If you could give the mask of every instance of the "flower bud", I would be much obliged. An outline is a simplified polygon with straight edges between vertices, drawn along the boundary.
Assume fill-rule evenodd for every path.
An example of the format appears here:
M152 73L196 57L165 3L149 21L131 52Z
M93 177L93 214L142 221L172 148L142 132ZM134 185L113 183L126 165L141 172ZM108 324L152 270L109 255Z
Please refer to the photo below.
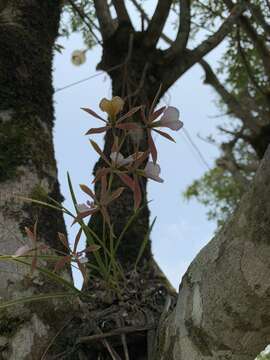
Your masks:
M86 51L84 50L76 50L72 52L71 59L72 63L76 66L79 66L85 63L86 61Z

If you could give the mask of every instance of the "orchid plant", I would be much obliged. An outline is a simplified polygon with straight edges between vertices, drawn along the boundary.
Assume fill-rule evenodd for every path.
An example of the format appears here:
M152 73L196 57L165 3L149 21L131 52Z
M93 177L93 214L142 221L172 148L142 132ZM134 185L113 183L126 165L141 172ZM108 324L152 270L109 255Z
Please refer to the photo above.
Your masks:
M51 249L44 245L40 245L37 238L37 222L32 229L26 227L25 231L34 246L23 245L12 255L0 255L0 260L12 260L30 266L32 272L39 270L51 278L73 290L76 294L80 291L58 274L68 264L80 270L86 283L89 272L93 269L99 273L109 286L114 288L118 286L119 277L124 277L123 271L117 260L117 250L125 232L142 207L142 190L139 178L144 177L160 183L164 181L160 176L161 169L158 163L158 152L152 135L154 131L168 140L175 141L171 136L159 128L166 128L170 130L177 131L183 127L183 123L179 119L179 111L175 107L169 106L154 110L157 102L158 93L149 110L142 106L135 107L123 114L124 100L117 96L109 100L105 98L101 100L99 107L107 115L107 119L89 108L81 108L87 113L105 124L101 127L91 127L85 134L93 136L110 130L113 137L113 144L109 155L105 154L94 140L89 139L93 148L103 160L104 165L97 171L93 183L100 182L100 190L98 194L87 185L81 184L79 188L90 198L83 203L77 202L70 177L68 176L69 187L76 214L72 213L61 204L50 198L48 203L33 199L21 198L25 201L29 201L64 212L73 218L73 224L79 225L79 229L75 239L72 250L64 233L58 233L58 237L66 251L59 251ZM133 192L134 204L134 213L117 239L114 233L110 217L109 205L121 196L127 188ZM99 212L103 220L103 235L102 240L89 226L84 223L84 219L92 216ZM134 152L125 157L121 151L128 135L134 139ZM148 148L139 152L138 137L146 135ZM86 237L89 245L83 250L78 252L78 245L83 233ZM54 262L54 266L52 271L39 265L39 259ZM123 185L116 189L112 189L113 180L115 176L119 178ZM110 241L109 249L104 241L105 233L109 233ZM93 254L97 264L92 264L88 256L89 252ZM136 264L143 252L143 247L139 252ZM146 244L147 238L142 246Z

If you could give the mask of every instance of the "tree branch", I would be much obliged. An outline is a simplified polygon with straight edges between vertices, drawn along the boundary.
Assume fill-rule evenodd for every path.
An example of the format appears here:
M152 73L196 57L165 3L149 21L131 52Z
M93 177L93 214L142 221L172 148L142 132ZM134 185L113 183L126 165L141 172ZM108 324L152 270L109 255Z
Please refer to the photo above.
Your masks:
M227 19L226 19L215 33L215 34L210 36L194 49L191 52L189 56L193 57L192 61L193 65L206 55L218 45L222 42L227 35L232 29L232 27L246 9L246 5L242 4L236 4L231 10L231 12Z
M237 117L242 120L243 124L248 128L257 133L259 129L254 118L249 111L244 108L241 103L237 101L237 100L221 83L217 77L209 64L202 58L199 63L204 70L205 74L205 78L204 83L212 86L220 96L231 112Z
M244 191L246 191L249 185L249 182L245 176L243 175L237 162L234 155L233 150L238 140L238 138L234 138L233 140L226 143L222 143L221 146L222 152L223 152L221 157L219 157L216 161L217 166L218 166L230 172L235 181L243 190Z
M172 48L169 48L165 55L167 58L171 58L175 56L177 56L181 54L183 50L185 50L189 39L191 23L190 0L180 0L180 22L178 30L177 36L171 47Z
M270 52L267 47L265 43L262 39L258 34L250 22L250 20L246 17L242 15L239 19L240 24L253 43L258 52L261 54L262 61L267 75L269 79L270 69L270 62L269 60L270 56ZM234 4L233 4L231 0L224 0L225 3L229 10L233 9Z
M87 27L89 31L95 39L98 44L101 44L101 42L95 33L92 28L93 27L99 31L100 33L100 29L88 15L83 12L79 6L78 7L74 0L68 0L73 9L78 15ZM87 22L86 20L87 18ZM89 20L89 24L88 22Z
M119 22L125 22L131 25L132 27L132 25L129 14L126 7L124 0L112 0L112 2L115 8Z
M251 82L258 91L264 96L265 96L267 101L269 101L269 96L260 85L257 80L255 76L254 77L253 72L248 59L242 46L241 43L240 27L238 27L237 36L237 44L238 52L241 58L247 74Z
M180 287L177 305L174 311L167 319L160 331L159 337L162 339L157 360L169 359L174 360L197 359L202 360L224 358L242 360L253 360L270 341L269 330L269 321L264 320L268 318L270 302L269 294L270 282L270 270L269 266L270 248L269 236L270 230L270 205L268 200L270 196L270 149L269 147L259 167L254 182L242 199L235 213L217 235L203 248L189 267L182 280Z
M148 15L144 10L140 4L135 0L131 0L131 1L137 10L138 10L142 17L142 19L146 20L147 23L150 23L150 19ZM160 38L164 40L167 44L172 45L173 43L173 41L167 36L163 33L160 36Z
M178 78L195 64L197 63L206 55L224 40L224 39L231 30L236 21L246 8L245 4L239 4L234 7L229 16L218 29L215 34L210 36L194 49L192 50L187 49L183 52L181 56L175 57L172 61L167 61L164 66L163 73L163 88L168 89Z
M159 0L155 11L151 19L147 30L145 35L144 42L146 46L150 47L154 47L157 43L160 38L161 35L165 24L169 14L171 5L172 4L172 0Z
M109 7L106 0L94 0L94 3L97 17L100 25L101 33L103 40L105 40L112 36L115 30L115 26L110 13Z
M262 27L267 34L270 35L270 24L267 23L263 14L260 7L256 5L251 3L250 1L246 1L247 6L254 17Z

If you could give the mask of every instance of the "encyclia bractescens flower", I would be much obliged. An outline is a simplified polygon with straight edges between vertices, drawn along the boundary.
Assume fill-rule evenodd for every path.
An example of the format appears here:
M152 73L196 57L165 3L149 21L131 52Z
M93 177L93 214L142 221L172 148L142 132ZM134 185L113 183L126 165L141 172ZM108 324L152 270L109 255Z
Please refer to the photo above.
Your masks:
M91 197L92 202L89 201L85 204L81 204L77 205L78 215L74 220L73 224L79 221L88 216L100 211L103 217L107 224L111 227L110 219L109 214L107 208L110 203L116 199L121 195L125 188L121 187L112 192L107 188L107 181L106 176L101 176L101 190L99 198L97 198L96 194L87 186L83 184L80 185L81 190Z
M141 157L143 154L143 152L140 152L132 154L125 158L124 157L120 152L112 152L110 155L110 157L114 166L119 167L126 166L131 164Z
M179 111L177 108L170 106L165 109L161 118L161 119L155 122L153 122L151 127L153 128L158 127L166 127L174 131L178 131L179 130L183 127L183 123L179 120Z
M112 100L105 99L105 98L101 100L100 105L100 109L108 114L108 121L89 108L80 108L94 117L104 122L106 125L102 127L94 128L90 128L86 133L86 135L96 134L105 132L111 128L115 128L125 130L137 130L141 128L134 122L122 122L129 118L139 110L141 109L141 106L134 107L120 118L116 119L117 115L122 111L124 104L124 100L117 96L112 98Z
M143 120L146 125L148 138L148 143L151 155L154 163L156 163L157 159L157 151L156 146L152 137L152 130L171 141L175 142L175 140L167 133L157 129L161 127L165 127L175 131L179 130L183 127L183 123L179 119L179 110L174 107L168 106L170 107L163 107L149 114L147 118L142 111ZM162 116L158 121L157 119L162 115Z
M159 177L159 175L161 171L161 169L159 165L153 162L149 161L146 165L144 170L144 174L146 177L158 182L163 183L164 181L163 179Z

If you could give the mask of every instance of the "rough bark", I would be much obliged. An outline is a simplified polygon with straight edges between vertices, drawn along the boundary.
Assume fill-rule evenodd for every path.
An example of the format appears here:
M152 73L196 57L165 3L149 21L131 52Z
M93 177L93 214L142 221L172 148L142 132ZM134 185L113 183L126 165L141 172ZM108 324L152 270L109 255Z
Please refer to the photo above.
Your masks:
M52 49L57 35L60 12L60 1L14 1L3 3L0 14L0 180L0 254L14 254L16 250L24 244L33 245L26 236L24 227L33 225L38 218L38 240L60 250L64 250L56 238L57 231L65 232L63 216L55 211L35 206L18 199L16 195L45 200L48 195L59 201L62 200L57 179L57 170L54 156L52 132L54 119L52 101ZM39 307L34 304L16 307L0 313L0 359L39 359L47 342L61 322L61 310L53 317L48 316L58 308L56 301ZM0 296L3 301L35 294L55 291L54 284L49 284L36 273L29 277L29 268L8 262L0 262L1 281L0 286Z
M256 356L270 341L270 319L269 315L270 297L270 272L269 268L270 246L269 238L270 230L270 149L269 147L257 172L253 185L248 192L242 199L236 212L220 232L201 251L192 263L184 276L180 287L177 305L174 311L163 323L160 329L159 340L159 353L156 359L163 360L196 360L224 359L233 360L253 360Z

